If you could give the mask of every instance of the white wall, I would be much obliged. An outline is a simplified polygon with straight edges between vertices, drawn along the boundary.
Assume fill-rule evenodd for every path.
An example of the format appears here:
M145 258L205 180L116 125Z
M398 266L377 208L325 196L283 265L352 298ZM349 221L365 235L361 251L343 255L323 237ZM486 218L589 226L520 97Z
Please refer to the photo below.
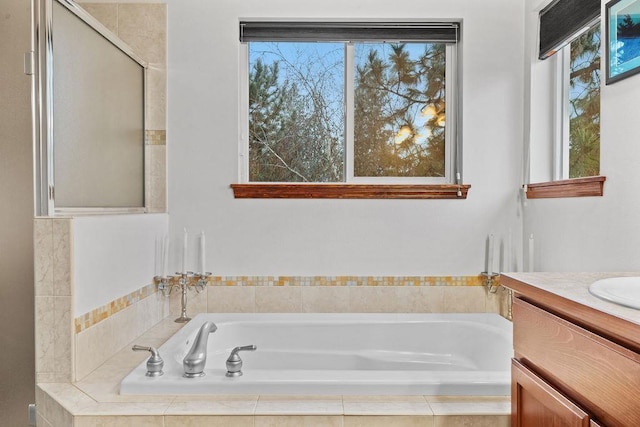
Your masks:
M536 256L535 269L541 271L640 271L640 227L637 223L640 210L640 144L637 139L640 110L637 106L637 101L640 97L640 76L635 76L609 86L603 86L601 93L601 172L606 178L603 197L587 198L531 200L525 206L525 234L533 233L536 241ZM543 118L534 119L535 113L549 105L550 100L541 96L531 100L532 127L542 134L547 125ZM543 82L532 80L532 92L542 93L547 90ZM536 31L535 22L527 21L527 34ZM531 11L536 0L527 1L527 10ZM540 68L540 62L533 60L532 69ZM545 143L543 138L539 141L532 140L532 144ZM604 56L602 63L604 83ZM531 147L535 151L540 147Z
M553 171L554 106L553 99L556 88L555 80L558 56L554 56L544 61L538 60L538 27L539 11L552 0L526 0L524 61L525 67L525 104L528 108L525 112L525 145L531 149L528 151L529 157L525 159L525 167L529 167L525 172L525 182L534 183L554 180Z
M156 271L156 239L166 235L168 230L168 216L164 214L142 214L140 215L120 215L75 217L73 221L73 235L74 317L80 316L94 309L137 290L146 285L151 284Z
M207 231L207 266L217 275L474 275L484 267L485 238L489 232L506 236L511 228L516 248L521 233L517 197L521 181L523 118L523 2L510 0L436 0L362 1L329 0L310 2L295 0L168 0L168 140L170 229L175 241L185 227L195 234L201 229ZM234 200L229 184L238 182L238 121L239 59L238 22L240 18L361 19L463 19L463 92L464 181L472 186L467 200ZM190 259L196 254L193 244Z

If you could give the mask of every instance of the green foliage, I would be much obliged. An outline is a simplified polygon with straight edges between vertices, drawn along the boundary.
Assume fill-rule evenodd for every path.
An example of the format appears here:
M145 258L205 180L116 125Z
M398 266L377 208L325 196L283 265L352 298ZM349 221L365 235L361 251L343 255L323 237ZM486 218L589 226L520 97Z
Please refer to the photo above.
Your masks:
M592 29L571 44L570 87L570 132L569 177L573 178L599 175L600 165L600 30L599 26Z
M344 136L343 87L336 88L336 83L343 75L344 63L324 62L323 58L311 59L306 51L296 57L290 44L285 46L286 52L279 51L277 44L268 53L266 62L259 57L254 61L249 77L249 181L292 182L335 182L344 180ZM355 70L354 95L354 170L356 176L370 177L381 176L445 176L445 46L441 44L425 44L421 55L411 54L404 44L363 44L356 47L363 49L364 57ZM323 66L317 67L312 64L317 62Z
M355 87L354 171L356 176L370 177L383 176L445 176L444 102L445 52L443 44L427 44L419 58L411 59L405 44L394 44L386 58L380 58L378 46L370 47L365 62L357 67Z
M249 79L249 180L255 182L326 182L341 181L343 176L343 145L326 116L327 105L323 105L324 100L318 96L307 97L302 94L298 86L305 81L293 82L279 79L279 60L267 66L259 58L255 63Z

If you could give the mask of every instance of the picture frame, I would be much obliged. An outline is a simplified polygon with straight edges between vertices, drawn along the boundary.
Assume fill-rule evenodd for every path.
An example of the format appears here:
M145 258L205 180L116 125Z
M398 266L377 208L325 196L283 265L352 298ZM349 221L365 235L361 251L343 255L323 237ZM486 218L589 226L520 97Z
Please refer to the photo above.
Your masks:
M606 41L605 45L606 57L606 84L612 84L640 72L640 0L612 0L605 5L606 13Z

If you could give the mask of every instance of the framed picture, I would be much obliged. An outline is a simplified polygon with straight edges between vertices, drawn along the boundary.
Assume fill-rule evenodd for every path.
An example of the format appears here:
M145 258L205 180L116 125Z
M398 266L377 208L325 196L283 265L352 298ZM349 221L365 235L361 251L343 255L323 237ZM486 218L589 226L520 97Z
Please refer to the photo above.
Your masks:
M606 53L606 84L613 83L640 72L640 0L613 0L606 4Z

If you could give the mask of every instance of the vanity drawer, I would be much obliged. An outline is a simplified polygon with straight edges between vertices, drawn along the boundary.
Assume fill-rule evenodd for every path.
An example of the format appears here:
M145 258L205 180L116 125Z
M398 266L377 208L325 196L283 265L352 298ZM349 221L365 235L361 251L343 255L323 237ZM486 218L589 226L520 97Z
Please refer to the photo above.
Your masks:
M515 297L513 305L515 357L544 379L595 416L598 421L607 426L640 426L640 355Z

